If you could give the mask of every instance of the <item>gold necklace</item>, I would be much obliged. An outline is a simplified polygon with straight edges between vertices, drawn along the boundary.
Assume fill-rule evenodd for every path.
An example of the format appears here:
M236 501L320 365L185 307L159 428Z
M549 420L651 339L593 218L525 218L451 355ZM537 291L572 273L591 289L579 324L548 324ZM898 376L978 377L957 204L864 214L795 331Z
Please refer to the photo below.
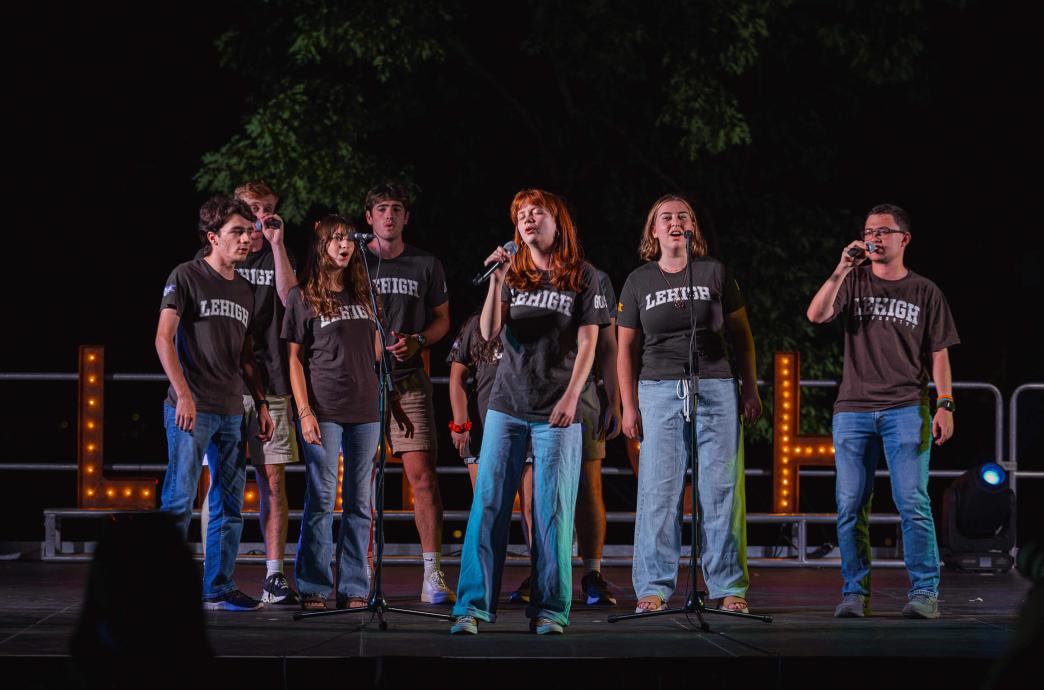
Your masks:
M678 289L671 285L667 278L666 274L663 269L657 261L657 266L662 277L665 283L669 289ZM671 302L672 307L679 311L685 309L685 304L679 300Z

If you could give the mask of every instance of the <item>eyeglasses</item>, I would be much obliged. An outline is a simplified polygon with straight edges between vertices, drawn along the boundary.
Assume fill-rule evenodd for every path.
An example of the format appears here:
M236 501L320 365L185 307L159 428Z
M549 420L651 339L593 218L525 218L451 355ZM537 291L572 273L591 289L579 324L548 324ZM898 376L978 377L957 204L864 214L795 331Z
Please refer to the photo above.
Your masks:
M900 229L885 227L866 229L863 232L863 240L880 239L885 235L900 233L904 233L905 231Z
M331 237L331 241L338 243L342 242L350 238L348 234L340 233L334 233Z

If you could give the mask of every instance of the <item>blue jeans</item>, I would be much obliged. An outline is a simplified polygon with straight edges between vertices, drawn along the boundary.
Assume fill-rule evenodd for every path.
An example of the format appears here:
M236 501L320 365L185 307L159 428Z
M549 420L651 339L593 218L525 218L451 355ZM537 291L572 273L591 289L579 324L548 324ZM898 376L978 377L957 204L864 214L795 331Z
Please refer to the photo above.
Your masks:
M869 535L869 516L874 484L874 474L883 451L890 474L893 499L901 518L904 558L911 582L910 596L921 594L937 597L940 577L939 555L933 517L927 489L931 438L931 419L926 405L912 405L873 412L844 412L833 415L833 437L835 449L837 520L838 541L842 559L843 594L855 593L870 596L871 553Z
M193 433L178 428L175 422L175 408L164 404L164 418L168 447L168 466L162 489L162 510L172 513L182 534L186 539L204 456L209 445L213 443L214 452L209 458L211 485L208 493L209 521L206 536L203 587L203 597L216 597L236 589L232 576L239 547L242 530L241 512L245 482L246 463L244 455L240 452L242 415L225 415L197 412Z
M643 433L640 451L632 578L637 598L656 595L667 601L675 590L682 537L683 497L690 445L692 396L687 395L687 381L664 380L660 381L638 381L638 394ZM698 499L700 513L701 565L710 598L746 595L749 584L746 560L746 528L744 462L737 387L734 379L703 379L698 382L698 401L696 417L698 476Z
M473 500L463 547L454 615L470 615L485 621L495 621L513 506L530 442L533 455L533 538L530 550L533 567L530 602L525 613L531 618L543 617L568 626L572 589L572 545L575 509L581 463L582 431L579 422L564 428L553 428L546 422L530 422L492 409L487 412Z
M344 471L342 486L342 509L337 554L338 570L337 593L346 597L367 597L370 589L370 573L368 553L372 520L370 503L373 463L379 440L379 423L342 424L331 422L319 422L322 446L306 443L298 425L298 437L301 441L306 473L306 486L301 529L295 565L296 581L302 595L317 594L327 597L334 586L331 559L333 549L332 526L336 495L339 455L343 449Z

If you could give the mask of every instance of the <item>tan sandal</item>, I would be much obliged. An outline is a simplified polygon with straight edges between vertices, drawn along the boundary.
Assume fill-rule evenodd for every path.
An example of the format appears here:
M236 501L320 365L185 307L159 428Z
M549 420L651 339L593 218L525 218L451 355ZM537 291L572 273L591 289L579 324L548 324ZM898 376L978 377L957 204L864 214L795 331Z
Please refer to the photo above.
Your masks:
M368 604L367 598L356 596L344 598L339 596L337 600L337 609L354 609L365 608Z
M639 599L635 611L637 613L644 613L655 612L665 608L665 602L659 595L651 595Z
M740 613L749 613L748 602L743 597L733 596L732 595L724 597L721 607L723 610L732 611Z
M326 601L326 597L320 594L305 594L301 596L301 608L305 611L322 611L327 609Z

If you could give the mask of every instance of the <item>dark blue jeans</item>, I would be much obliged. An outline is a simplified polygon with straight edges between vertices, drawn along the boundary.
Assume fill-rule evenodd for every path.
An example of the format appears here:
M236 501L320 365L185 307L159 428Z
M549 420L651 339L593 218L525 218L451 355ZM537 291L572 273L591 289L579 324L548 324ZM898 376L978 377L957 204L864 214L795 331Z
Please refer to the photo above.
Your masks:
M240 453L242 415L226 415L198 412L192 434L179 429L175 422L175 408L164 404L164 422L168 445L168 466L162 489L162 509L175 515L183 536L187 538L192 509L202 468L202 460L211 442L217 454L210 456L211 485L208 495L209 515L204 566L203 597L216 597L236 588L232 577L242 531L242 507L246 467L245 454Z
M834 414L833 420L836 472L837 531L842 560L843 594L855 593L869 596L871 563L869 532L869 516L876 468L883 453L890 473L893 499L901 518L904 558L911 582L910 596L921 594L937 597L940 577L939 556L933 517L927 489L931 439L931 420L927 406L914 405L872 412L846 412Z

